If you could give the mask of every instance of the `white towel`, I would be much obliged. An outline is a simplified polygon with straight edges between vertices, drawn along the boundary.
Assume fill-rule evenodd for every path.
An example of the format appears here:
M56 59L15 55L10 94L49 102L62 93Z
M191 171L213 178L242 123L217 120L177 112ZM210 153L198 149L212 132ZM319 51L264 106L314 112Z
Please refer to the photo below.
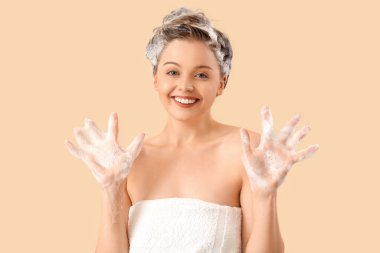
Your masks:
M140 201L131 206L129 212L128 231L130 247L130 253L143 253L148 252L153 253L157 252L166 253L241 253L241 208L213 203L193 198L178 198L174 197Z

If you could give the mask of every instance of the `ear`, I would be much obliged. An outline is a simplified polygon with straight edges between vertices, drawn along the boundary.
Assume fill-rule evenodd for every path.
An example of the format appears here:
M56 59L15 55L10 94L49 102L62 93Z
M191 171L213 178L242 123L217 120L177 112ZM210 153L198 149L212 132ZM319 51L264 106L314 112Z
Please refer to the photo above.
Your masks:
M228 77L230 76L226 75L228 76L224 76L220 81L220 84L216 95L218 96L222 95L223 92L228 81Z

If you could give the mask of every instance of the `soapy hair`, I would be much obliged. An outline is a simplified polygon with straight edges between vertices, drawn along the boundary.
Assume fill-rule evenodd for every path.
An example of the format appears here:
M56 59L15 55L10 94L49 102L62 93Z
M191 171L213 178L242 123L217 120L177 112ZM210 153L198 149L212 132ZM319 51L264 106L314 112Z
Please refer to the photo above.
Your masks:
M231 66L231 62L233 54L232 48L229 40L227 36L213 26L211 22L201 10L191 10L185 7L181 7L172 11L163 18L162 25L153 29L153 34L146 47L146 52L145 54L151 63L153 75L156 75L157 67L160 57L163 50L169 42L175 39L193 39L203 41L213 52L219 65L221 76L227 76L230 74ZM224 87L225 87L227 83L226 81Z

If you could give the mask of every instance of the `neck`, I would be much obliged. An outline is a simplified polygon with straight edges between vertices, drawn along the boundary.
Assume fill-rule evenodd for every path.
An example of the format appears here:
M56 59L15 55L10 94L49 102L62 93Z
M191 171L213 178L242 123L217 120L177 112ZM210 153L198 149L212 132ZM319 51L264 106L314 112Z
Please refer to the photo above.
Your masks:
M168 144L173 146L178 147L190 145L198 143L209 138L210 134L221 124L215 121L209 114L201 119L200 118L189 120L180 120L169 117L167 122L162 133L162 137L168 142Z

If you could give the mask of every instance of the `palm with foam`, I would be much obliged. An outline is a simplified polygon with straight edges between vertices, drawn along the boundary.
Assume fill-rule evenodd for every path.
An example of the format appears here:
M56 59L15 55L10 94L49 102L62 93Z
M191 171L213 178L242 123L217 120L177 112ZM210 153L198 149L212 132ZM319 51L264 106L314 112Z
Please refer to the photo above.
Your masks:
M74 134L79 147L77 147L69 141L65 139L65 145L73 156L83 161L88 167L97 181L104 187L119 186L126 177L133 162L139 154L141 150L143 141L145 135L142 133L138 134L132 141L126 150L123 150L118 143L118 118L116 113L112 113L109 118L108 123L108 133L103 133L90 118L85 118L85 128L74 128Z
M294 115L284 127L280 131L278 135L274 134L272 114L268 106L263 106L261 110L262 126L262 132L260 142L257 148L252 149L250 144L249 133L241 127L240 132L243 145L242 162L249 178L252 191L258 190L266 192L274 192L282 183L290 169L294 164L310 157L319 149L319 144L312 145L300 151L296 152L296 146L299 142L311 130L310 126L305 126L297 131L293 130L300 119L300 115Z

